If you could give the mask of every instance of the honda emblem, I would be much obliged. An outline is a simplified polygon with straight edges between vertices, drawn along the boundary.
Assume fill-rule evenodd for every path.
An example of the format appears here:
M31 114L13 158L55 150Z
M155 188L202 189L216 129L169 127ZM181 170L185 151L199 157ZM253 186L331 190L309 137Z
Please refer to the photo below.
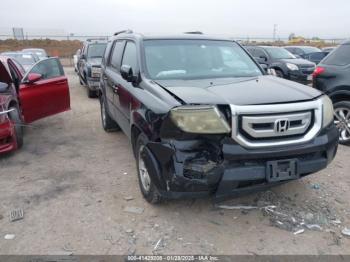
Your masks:
M285 119L279 119L275 121L275 124L274 128L276 133L284 133L288 131L290 126L290 124L289 120Z

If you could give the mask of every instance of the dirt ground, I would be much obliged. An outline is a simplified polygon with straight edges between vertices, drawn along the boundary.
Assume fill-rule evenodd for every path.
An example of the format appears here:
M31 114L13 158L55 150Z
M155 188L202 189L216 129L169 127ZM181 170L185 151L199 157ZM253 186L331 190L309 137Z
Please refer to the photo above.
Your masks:
M294 181L266 192L230 200L225 205L248 205L260 208L249 210L228 210L214 206L210 199L172 201L156 206L149 205L142 197L138 187L135 164L128 139L123 133L105 133L101 127L99 103L97 99L89 99L71 67L66 69L70 85L72 111L39 121L26 128L24 148L14 153L0 158L0 254L144 254L315 254L350 254L350 238L340 232L346 227L350 228L350 148L341 146L334 162L325 170L298 181ZM23 208L24 219L14 222L9 222L9 212L16 208ZM16 234L13 240L4 239L5 234ZM298 231L303 233L293 234Z

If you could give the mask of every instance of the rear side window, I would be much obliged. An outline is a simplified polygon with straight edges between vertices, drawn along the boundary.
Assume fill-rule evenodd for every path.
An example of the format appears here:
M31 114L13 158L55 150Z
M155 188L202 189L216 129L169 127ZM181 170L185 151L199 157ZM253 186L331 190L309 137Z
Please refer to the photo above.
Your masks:
M121 58L123 51L124 45L124 41L117 41L114 43L114 47L111 55L110 62L111 67L115 68L115 69L119 70L121 65L120 64Z
M256 49L255 54L254 58L255 57L260 57L258 58L267 57L266 53L262 50L260 49Z
M320 60L322 59L327 55L323 52L316 52L318 53L313 53L309 54L309 58L311 59Z
M122 65L130 65L134 72L138 71L137 55L136 47L135 43L131 42L127 42L124 53L122 63Z
M322 63L324 64L333 65L342 66L350 64L350 44L345 44L340 46L326 57Z
M247 50L251 56L255 57L256 51L256 49L254 48L249 47L251 48L247 48Z

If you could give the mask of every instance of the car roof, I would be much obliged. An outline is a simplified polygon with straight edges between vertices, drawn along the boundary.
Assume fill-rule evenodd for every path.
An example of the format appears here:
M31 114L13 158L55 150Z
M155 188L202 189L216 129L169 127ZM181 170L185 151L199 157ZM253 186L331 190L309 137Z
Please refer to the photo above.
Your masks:
M6 52L4 52L0 53L3 55L8 54L23 54L35 56L35 54L31 52L27 51L10 51Z
M266 46L262 45L263 46L260 45L258 46L251 46L253 47L257 47L265 49L266 48L282 48L284 47L276 46L270 46L264 45Z
M114 35L111 39L113 40L122 38L140 40L211 40L222 41L226 41L237 42L232 39L226 37L214 36L204 34L194 33L172 34L150 34L130 33L119 33L121 34Z
M24 51L30 51L34 50L41 51L46 51L44 49L40 48L25 48L21 50Z
M300 49L305 48L311 48L309 47L314 48L320 49L318 47L312 46L308 46L302 45L304 46L283 46L287 48L289 47L292 48L302 48Z

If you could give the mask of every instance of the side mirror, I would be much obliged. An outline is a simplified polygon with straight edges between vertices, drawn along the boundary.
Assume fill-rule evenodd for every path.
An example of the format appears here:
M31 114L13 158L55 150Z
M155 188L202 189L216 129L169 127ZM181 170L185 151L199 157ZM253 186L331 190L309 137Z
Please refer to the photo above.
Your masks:
M122 65L121 68L121 74L122 78L129 82L135 82L137 78L137 76L134 76L133 71L131 67L132 66L126 65Z
M259 58L266 62L268 60L266 56L260 56Z
M29 73L27 77L27 80L29 84L35 83L36 82L42 78L42 75L41 74L33 73Z
M265 64L267 62L267 58L265 57L256 57L255 60L260 64Z
M0 83L0 93L3 93L7 91L9 86L7 83L1 82Z

